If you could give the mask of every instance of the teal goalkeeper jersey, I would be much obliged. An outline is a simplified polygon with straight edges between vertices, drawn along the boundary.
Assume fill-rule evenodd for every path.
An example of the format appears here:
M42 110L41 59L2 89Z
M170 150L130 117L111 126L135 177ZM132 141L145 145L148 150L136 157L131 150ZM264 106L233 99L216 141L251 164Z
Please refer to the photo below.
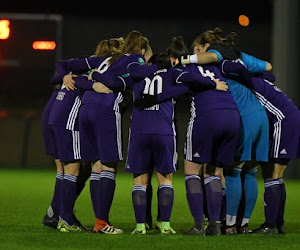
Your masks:
M253 113L258 111L265 110L265 107L263 107L252 91L238 82L234 80L225 77L225 80L232 94L238 108L239 112L241 116L245 116ZM236 60L244 65L250 73L261 73L265 71L266 67L266 62L255 57L245 53L241 53L241 58ZM222 55L216 50L210 50L207 52L215 52L218 56L218 62L223 59Z

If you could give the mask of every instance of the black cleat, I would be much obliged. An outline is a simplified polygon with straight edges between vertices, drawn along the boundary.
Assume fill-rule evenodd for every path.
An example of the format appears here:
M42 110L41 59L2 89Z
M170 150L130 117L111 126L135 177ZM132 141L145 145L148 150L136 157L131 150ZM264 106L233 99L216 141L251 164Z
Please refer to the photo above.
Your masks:
M277 234L278 232L277 228L269 225L270 224L264 223L260 226L260 227L252 231L252 233L261 234Z
M198 223L200 224L195 224L191 229L187 230L184 232L182 233L185 235L205 235L205 233L204 224L202 223Z
M53 215L52 217L49 217L48 214L46 214L43 219L42 224L43 222L44 226L50 227L56 229L57 229L58 222L59 220L58 215L57 217Z
M208 235L221 235L221 228L220 230L221 223L218 221L209 221L209 223L205 231L205 234Z
M246 234L251 233L251 230L248 229L248 223L243 226L237 226L237 233L240 234Z
M73 212L74 225L78 226L82 231L91 231L92 233L93 229L94 228L89 228L82 225L81 223L77 218Z

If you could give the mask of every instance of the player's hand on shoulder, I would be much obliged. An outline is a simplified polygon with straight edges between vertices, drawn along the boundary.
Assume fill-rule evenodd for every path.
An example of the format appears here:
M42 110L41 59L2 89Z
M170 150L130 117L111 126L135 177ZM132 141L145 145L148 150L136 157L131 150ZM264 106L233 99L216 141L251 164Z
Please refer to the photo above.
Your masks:
M158 103L156 95L143 94L143 96L142 97L135 100L134 102L134 106L139 109L143 109L151 107Z
M228 90L228 86L225 82L220 80L221 79L214 79L214 80L216 84L216 90L225 91L227 91Z
M103 84L99 82L94 82L92 86L93 90L98 93L104 93L108 94L109 93L113 93L113 91Z
M74 74L67 74L69 75L65 75L63 79L63 83L64 85L68 91L73 90L74 90L77 88L73 85L75 84L75 80L73 78L78 76Z

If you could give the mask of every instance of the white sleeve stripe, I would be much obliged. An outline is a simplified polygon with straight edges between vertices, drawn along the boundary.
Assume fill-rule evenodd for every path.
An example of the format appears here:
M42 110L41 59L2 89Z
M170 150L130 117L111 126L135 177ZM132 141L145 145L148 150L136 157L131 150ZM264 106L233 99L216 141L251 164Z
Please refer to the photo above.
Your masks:
M183 82L178 79L184 74L187 74L189 72L182 72L176 79L176 83L181 83Z
M87 65L89 68L90 70L91 68L91 67L89 63L87 58L85 58L85 60L87 64Z

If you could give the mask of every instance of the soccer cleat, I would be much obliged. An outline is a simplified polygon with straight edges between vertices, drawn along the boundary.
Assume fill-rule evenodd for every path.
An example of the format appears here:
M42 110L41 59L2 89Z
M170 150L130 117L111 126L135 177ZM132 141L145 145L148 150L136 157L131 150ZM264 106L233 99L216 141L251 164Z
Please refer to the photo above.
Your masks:
M226 226L225 233L227 235L237 234L237 230L235 225L231 226Z
M93 231L93 228L89 228L85 226L83 226L79 220L77 218L73 212L73 214L74 224L78 226L82 231Z
M130 234L135 235L133 234L140 235L145 235L146 233L146 228L140 230L139 231L136 227L133 232Z
M195 224L191 229L187 230L184 232L182 233L185 235L205 235L205 233L204 224L202 223L198 223L200 224Z
M48 214L46 214L43 219L42 224L43 222L44 226L50 227L56 229L58 224L59 219L58 216L54 216L54 215L51 217L48 216Z
M73 224L74 225L69 225L66 221L60 218L58 224L57 229L61 232L81 232L80 226L79 228L77 225Z
M116 228L115 227L110 225L106 222L102 220L96 219L96 223L93 229L93 232L97 233L110 234L122 234L123 232L123 230Z
M164 227L160 229L162 235L163 234L168 234L175 235L176 233L177 232L170 227Z
M278 232L278 231L276 227L273 227L267 224L268 223L263 223L260 227L254 230L253 229L253 233L260 234L277 234Z
M248 229L248 223L243 226L238 226L236 227L238 235L239 234L246 234L251 233L251 230Z
M221 235L221 222L219 221L209 221L208 224L207 228L205 230L205 234L208 235Z

